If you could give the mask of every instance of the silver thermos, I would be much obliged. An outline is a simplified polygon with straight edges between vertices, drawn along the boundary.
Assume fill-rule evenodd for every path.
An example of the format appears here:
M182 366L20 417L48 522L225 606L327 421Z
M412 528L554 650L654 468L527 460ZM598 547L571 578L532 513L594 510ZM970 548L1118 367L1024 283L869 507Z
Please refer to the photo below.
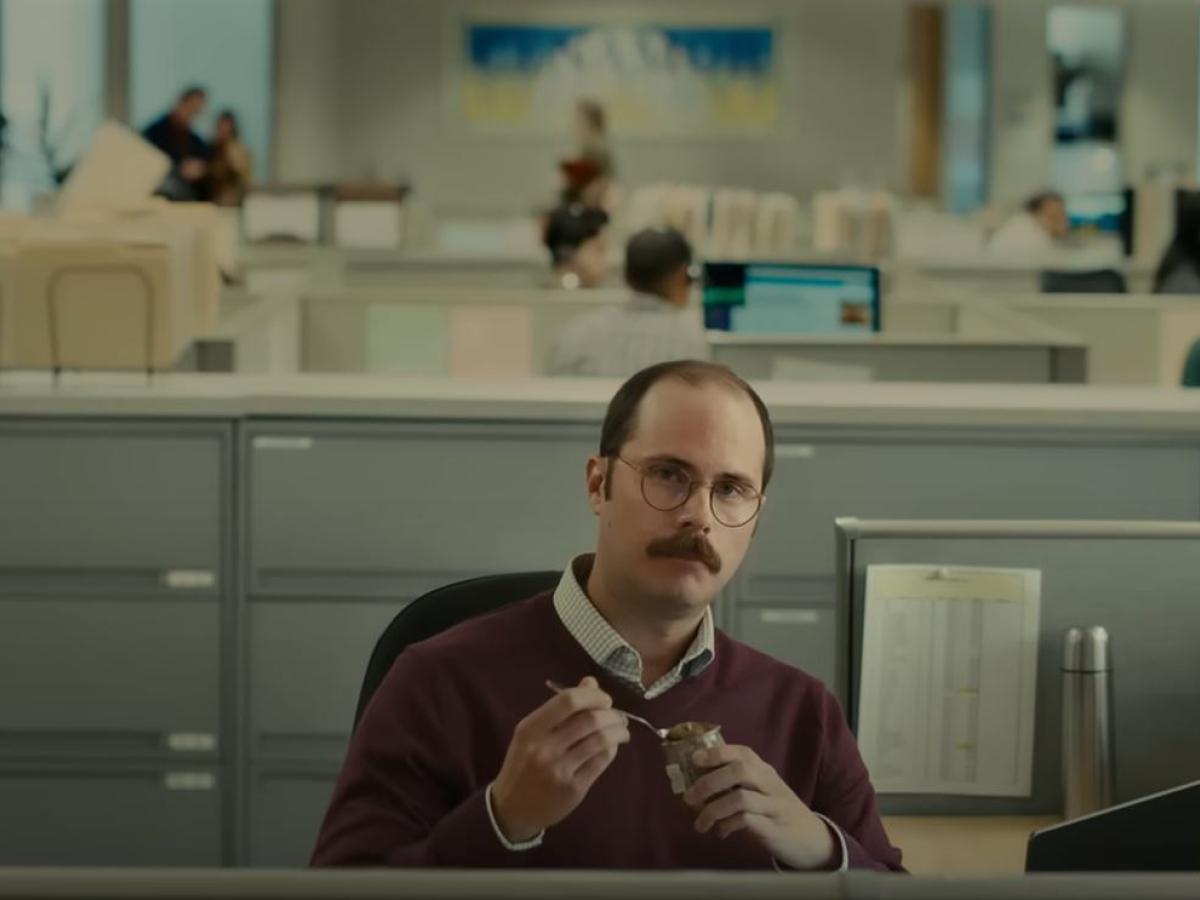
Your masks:
M1114 759L1113 736L1112 659L1108 633L1104 627L1094 626L1086 629L1070 628L1064 635L1062 670L1063 692L1062 773L1065 819L1069 820L1112 805L1114 794Z

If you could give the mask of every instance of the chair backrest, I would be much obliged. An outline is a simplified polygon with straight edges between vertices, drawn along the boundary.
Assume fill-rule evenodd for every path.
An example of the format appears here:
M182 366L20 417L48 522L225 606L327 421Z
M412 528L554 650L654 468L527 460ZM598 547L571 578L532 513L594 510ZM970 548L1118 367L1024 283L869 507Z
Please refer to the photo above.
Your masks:
M376 643L365 673L353 722L356 728L371 698L391 668L398 655L409 645L428 639L452 626L510 603L525 599L554 588L561 577L561 571L535 571L484 576L447 585L422 595L403 608L391 621Z
M1111 269L1080 271L1067 270L1059 271L1044 271L1041 275L1041 290L1045 293L1071 293L1120 294L1127 293L1126 279L1121 272Z

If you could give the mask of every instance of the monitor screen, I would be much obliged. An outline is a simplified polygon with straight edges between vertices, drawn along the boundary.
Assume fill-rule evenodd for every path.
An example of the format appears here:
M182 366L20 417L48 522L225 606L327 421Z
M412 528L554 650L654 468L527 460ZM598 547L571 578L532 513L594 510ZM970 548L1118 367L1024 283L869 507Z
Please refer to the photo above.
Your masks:
M775 263L735 263L711 262L704 266L703 296L706 328L744 333L867 334L880 331L880 271L874 267Z

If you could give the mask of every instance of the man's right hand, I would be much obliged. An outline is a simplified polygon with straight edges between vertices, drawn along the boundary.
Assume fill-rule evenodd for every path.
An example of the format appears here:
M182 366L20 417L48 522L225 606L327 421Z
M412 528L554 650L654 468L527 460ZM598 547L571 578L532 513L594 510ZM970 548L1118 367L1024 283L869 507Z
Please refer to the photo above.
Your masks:
M612 698L602 691L594 678L586 677L576 687L561 691L518 723L499 774L492 787L492 807L498 825L510 842L517 843L529 840L545 829L563 820L580 804L593 784L612 762L620 745L631 739L625 718L612 709Z

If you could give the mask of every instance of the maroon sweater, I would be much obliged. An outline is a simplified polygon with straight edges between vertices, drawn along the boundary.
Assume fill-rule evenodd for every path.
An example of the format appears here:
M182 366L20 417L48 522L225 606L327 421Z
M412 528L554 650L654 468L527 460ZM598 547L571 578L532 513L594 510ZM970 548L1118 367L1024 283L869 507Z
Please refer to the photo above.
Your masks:
M816 679L717 632L715 660L702 672L649 701L603 671L566 630L546 593L464 623L402 652L367 708L352 741L312 858L313 865L641 868L773 868L771 856L743 831L725 839L693 831L694 815L671 793L660 743L638 728L572 815L548 830L540 848L511 852L499 842L487 814L484 791L498 773L516 722L548 699L547 678L571 685L590 674L613 696L615 705L665 726L692 719L720 723L726 742L747 745L773 766L808 807L836 822L845 833L850 867L901 870L900 855L885 835L868 775L838 703Z

